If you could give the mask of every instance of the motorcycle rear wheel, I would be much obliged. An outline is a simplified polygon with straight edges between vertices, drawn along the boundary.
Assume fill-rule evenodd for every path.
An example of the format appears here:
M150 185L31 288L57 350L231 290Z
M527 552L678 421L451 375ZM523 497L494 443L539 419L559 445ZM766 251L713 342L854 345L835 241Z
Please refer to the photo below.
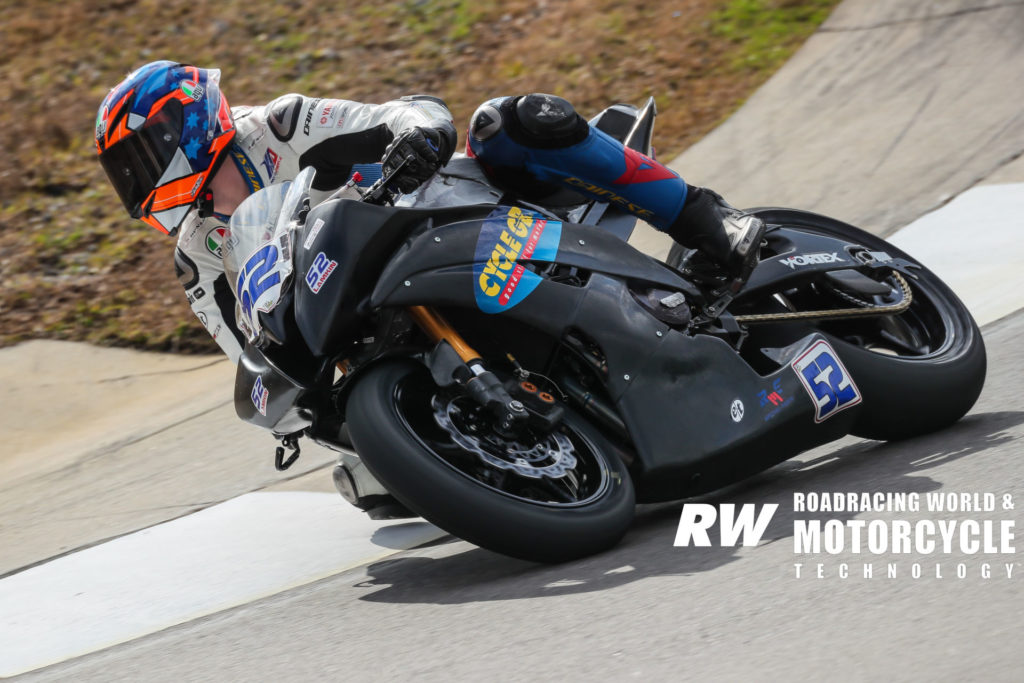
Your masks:
M766 208L751 211L768 223L843 239L920 265L912 270L915 277L905 277L914 297L909 309L897 315L860 317L844 321L820 321L790 324L796 336L815 330L826 336L840 356L864 397L852 435L879 440L896 440L914 437L941 429L960 419L975 404L984 384L987 360L983 340L976 323L962 302L945 283L913 257L878 236L829 217L794 209ZM744 301L742 293L733 304L734 312L761 312L759 308L778 305L768 300L757 302ZM669 254L668 264L678 266L679 248ZM828 308L805 301L801 308Z
M571 474L575 487L557 479L523 477L510 465L492 465L465 447L466 441L458 434L449 433L453 423L439 424L437 415L446 400L424 367L412 361L385 361L366 371L349 396L346 416L355 449L372 473L403 504L447 532L482 547L517 558L541 562L563 562L606 550L618 542L629 527L635 508L634 490L627 469L598 430L577 414L566 410L559 443L570 444L577 462Z

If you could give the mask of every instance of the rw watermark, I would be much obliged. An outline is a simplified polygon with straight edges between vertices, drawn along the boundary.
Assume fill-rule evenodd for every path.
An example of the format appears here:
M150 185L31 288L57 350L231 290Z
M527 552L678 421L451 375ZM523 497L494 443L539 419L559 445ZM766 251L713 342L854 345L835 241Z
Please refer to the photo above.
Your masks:
M793 494L792 548L797 560L791 566L795 578L951 578L1014 578L1016 569L1014 502L1012 494L977 493L817 492ZM717 531L719 547L758 546L780 505L686 504L682 509L674 545L702 547L712 546L712 532Z

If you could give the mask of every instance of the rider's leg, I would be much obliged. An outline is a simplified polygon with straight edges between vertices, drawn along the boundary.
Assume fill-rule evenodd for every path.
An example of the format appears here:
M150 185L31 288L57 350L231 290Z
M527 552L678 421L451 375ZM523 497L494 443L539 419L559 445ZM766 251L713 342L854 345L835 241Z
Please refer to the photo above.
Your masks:
M758 246L764 231L763 222L730 206L717 194L705 188L689 187L678 174L656 161L623 145L603 132L589 126L568 101L552 95L532 94L521 97L498 98L482 105L472 117L467 144L470 153L499 178L508 178L524 169L540 181L569 187L585 195L615 204L664 231L683 246L699 249L740 277L746 277L757 262Z

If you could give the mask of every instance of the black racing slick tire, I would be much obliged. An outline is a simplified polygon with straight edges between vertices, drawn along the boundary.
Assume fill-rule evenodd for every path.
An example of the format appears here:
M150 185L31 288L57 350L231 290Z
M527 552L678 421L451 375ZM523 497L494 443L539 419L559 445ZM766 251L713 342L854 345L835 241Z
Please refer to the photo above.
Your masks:
M909 309L899 315L860 318L855 321L842 323L823 321L813 325L827 337L842 359L862 394L862 401L852 435L879 440L895 440L915 437L946 427L964 416L975 403L983 387L986 371L986 351L978 326L962 302L943 281L914 258L878 236L831 218L798 210L772 208L752 211L772 226L782 226L843 239L915 264L911 276L905 277L914 298Z
M404 505L447 532L489 550L522 559L541 562L562 562L599 552L616 544L626 532L635 511L634 490L627 470L600 432L578 415L567 410L559 432L562 445L570 443L577 464L571 475L580 499L547 499L554 487L551 481L533 481L501 467L490 466L479 455L461 448L440 425L436 414L441 394L423 365L410 361L385 361L367 370L354 387L347 403L346 416L355 449L372 473Z

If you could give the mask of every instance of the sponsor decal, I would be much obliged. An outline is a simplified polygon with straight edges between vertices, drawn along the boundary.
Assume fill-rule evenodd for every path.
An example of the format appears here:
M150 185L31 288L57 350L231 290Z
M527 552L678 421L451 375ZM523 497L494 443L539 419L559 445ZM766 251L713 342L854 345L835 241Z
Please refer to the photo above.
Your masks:
M862 397L848 372L839 359L838 355L826 341L819 340L792 362L791 366L805 388L815 406L815 422L819 423L843 410L861 402Z
M758 396L760 407L768 410L764 415L764 421L768 421L774 418L781 410L784 407L792 402L793 396L784 396L781 376L774 380L770 391L766 389L759 392Z
M546 219L541 214L515 207L499 207L484 220L477 243L474 266L474 288L477 305L484 313L499 313L510 309L523 301L541 282L541 277L524 267L518 260L553 261L557 254L562 226L561 222Z
M317 110L322 100L319 98L312 102L308 109L307 113L304 120L303 129L304 134L308 136L310 133L310 126L314 118L314 114Z
M330 100L325 102L319 111L316 125L320 128L330 128L341 123L335 123L340 113L341 109L337 100Z
M317 218L314 222L303 244L304 250L309 250L315 241L320 231L325 224L324 220L321 218Z
M197 287L194 291L185 293L190 306L205 296L205 291L202 287ZM203 319L203 314L199 313L200 318Z
M313 263L306 274L305 280L311 291L315 294L319 292L329 277L337 267L337 262L327 258L323 252L319 252L315 258Z
M845 262L846 260L839 256L836 251L831 253L818 253L795 255L783 259L779 259L779 263L785 265L791 269L795 269L800 266Z
M264 156L262 163L267 173L268 182L272 182L276 176L280 165L280 157L272 149L268 148Z
M105 105L97 117L95 127L95 135L97 139L101 139L105 133L106 127L106 120L109 114L109 107Z
M223 246L227 231L225 227L218 227L208 231L205 242L207 249L218 258L223 259L224 255Z
M208 320L207 315L201 311L197 313L197 316L204 327L208 327Z
M249 186L250 192L253 193L263 188L259 175L252 162L237 145L231 145L232 157Z
M735 399L730 406L730 416L734 422L738 423L743 419L745 410L743 402L739 399Z
M277 265L279 258L279 251L276 245L268 244L256 251L246 262L239 273L235 289L238 293L238 299L242 312L247 319L252 319L253 310L269 311L276 301L276 294L281 290L282 278Z
M577 177L569 177L562 180L572 186L580 189L605 201L615 203L632 214L640 218L645 219L654 216L654 212L644 208L631 202L626 198L618 194L613 191L585 181Z
M261 415L266 416L266 409L269 396L269 392L264 386L262 382L262 378L258 376L255 381L251 395L251 399L254 405Z
M197 102L201 100L204 94L204 90L202 86L190 80L184 80L179 83L180 89L190 98Z

